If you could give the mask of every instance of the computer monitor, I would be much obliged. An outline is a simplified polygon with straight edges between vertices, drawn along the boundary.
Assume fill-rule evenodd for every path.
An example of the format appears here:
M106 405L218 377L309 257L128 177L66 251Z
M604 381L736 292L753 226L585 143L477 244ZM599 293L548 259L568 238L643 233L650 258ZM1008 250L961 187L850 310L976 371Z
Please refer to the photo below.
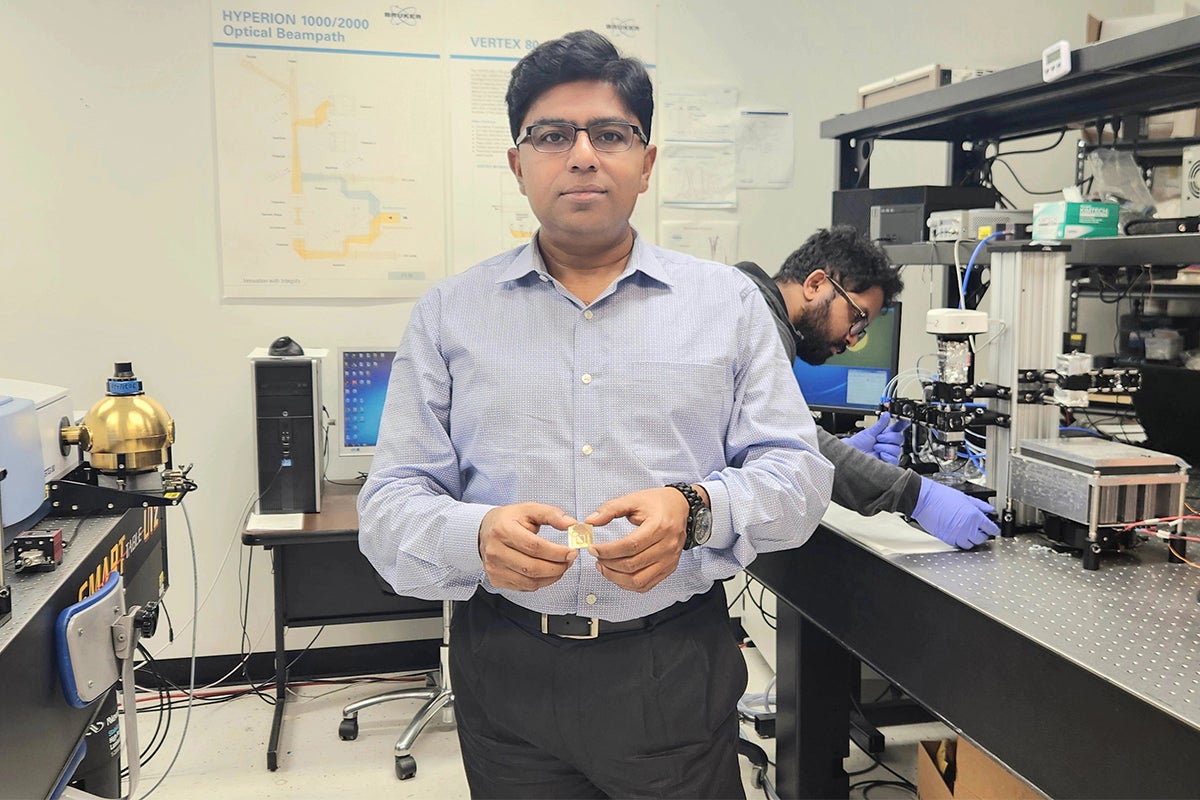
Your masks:
M862 415L876 411L888 383L898 372L901 310L900 302L882 310L853 348L831 358L823 365L813 366L797 358L792 369L808 405L813 411Z
M343 456L373 456L377 439L393 361L396 353L395 348L346 347L338 350L341 387L341 414L338 428L338 453Z

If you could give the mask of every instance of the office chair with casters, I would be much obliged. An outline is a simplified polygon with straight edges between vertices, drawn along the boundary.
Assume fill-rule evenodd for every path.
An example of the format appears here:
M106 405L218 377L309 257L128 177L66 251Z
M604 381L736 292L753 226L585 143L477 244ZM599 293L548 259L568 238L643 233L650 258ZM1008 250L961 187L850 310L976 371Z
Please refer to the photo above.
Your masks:
M754 787L762 789L769 797L778 798L767 776L767 771L769 760L765 750L749 740L739 730L739 737L737 745L737 754L746 757L753 767L752 774L752 783ZM770 786L770 791L765 788Z
M426 676L426 688L415 688L392 691L351 703L343 709L343 718L339 725L338 732L340 738L347 741L356 739L358 734L358 713L368 707L397 700L422 699L426 701L413 717L397 741L394 750L396 775L402 781L415 776L417 765L411 751L417 738L426 726L441 711L444 723L453 723L453 708L454 696L450 684L448 657L450 626L453 610L453 601L443 601L442 617L443 629L439 668Z

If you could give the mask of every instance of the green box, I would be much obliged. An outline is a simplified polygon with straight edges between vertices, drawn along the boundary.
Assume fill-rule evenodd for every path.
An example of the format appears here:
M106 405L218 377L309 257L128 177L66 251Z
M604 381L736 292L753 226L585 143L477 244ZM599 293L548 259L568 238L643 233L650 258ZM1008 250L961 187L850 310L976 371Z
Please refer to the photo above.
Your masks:
M1095 239L1100 236L1116 236L1120 231L1118 220L1122 208L1115 203L1071 203L1065 200L1059 200L1054 203L1037 203L1033 205L1033 224L1031 228L1034 240L1047 241L1060 241L1064 239Z
M1118 236L1119 232L1119 205L1115 203L1058 201L1035 204L1033 209L1032 240L1059 240Z

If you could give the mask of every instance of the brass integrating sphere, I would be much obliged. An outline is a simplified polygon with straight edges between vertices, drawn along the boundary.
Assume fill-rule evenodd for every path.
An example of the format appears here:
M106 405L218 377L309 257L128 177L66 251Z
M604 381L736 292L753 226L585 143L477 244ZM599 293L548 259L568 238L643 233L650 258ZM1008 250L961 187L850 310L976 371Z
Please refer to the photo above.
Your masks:
M91 453L90 462L93 468L106 472L136 472L154 469L169 461L168 449L174 442L174 422L159 402L141 392L141 383L133 374L130 363L118 362L115 366L115 374L108 382L107 395L93 405L80 425L63 427L61 434L62 440L67 445L79 445L82 450Z

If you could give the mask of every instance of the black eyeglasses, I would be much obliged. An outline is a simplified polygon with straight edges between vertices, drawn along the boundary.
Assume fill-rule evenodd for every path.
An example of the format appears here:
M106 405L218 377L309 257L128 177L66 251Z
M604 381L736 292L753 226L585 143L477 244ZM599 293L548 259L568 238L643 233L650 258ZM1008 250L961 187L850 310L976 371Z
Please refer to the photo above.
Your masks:
M870 323L869 314L860 306L855 302L837 281L827 274L826 277L834 288L847 302L856 316L849 329L849 335L857 337L861 335L866 329Z
M527 140L537 152L556 154L565 153L573 149L579 132L586 132L593 149L599 152L610 153L626 152L631 149L636 138L647 146L648 139L638 126L625 122L604 122L585 127L581 127L566 123L546 123L526 127L524 133L514 144L518 147Z

